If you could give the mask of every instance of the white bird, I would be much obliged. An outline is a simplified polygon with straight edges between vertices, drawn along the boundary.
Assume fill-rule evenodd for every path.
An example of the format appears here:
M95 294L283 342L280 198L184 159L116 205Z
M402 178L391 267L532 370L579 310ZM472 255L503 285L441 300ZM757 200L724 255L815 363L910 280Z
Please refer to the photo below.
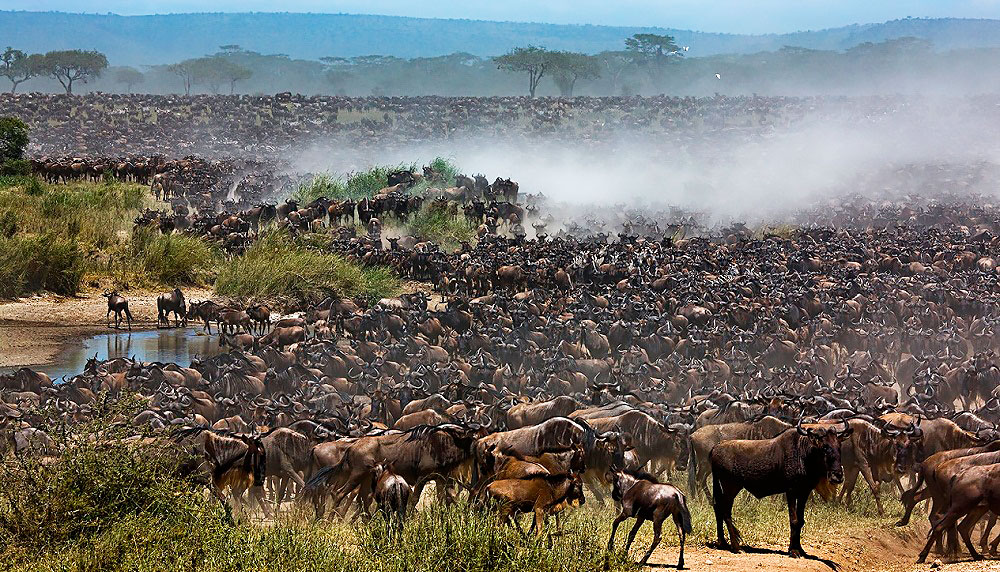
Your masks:
M715 77L719 80L721 80L721 74L717 73L716 72Z
M689 46L685 46L682 48L684 52L689 51L690 47Z

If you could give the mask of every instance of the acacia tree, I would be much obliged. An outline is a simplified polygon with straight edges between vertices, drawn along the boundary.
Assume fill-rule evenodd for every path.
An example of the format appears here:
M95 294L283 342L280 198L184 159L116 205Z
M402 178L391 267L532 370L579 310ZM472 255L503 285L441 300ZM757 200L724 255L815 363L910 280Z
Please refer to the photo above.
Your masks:
M636 34L625 40L626 52L635 64L645 66L652 80L659 79L665 67L672 57L676 56L683 57L682 50L675 42L674 37L668 35L646 34Z
M196 65L194 59L189 59L177 63L168 65L166 68L167 71L181 78L183 82L185 95L190 95L191 87L195 81L196 73Z
M40 75L46 75L59 81L68 94L72 94L73 83L77 81L85 84L91 79L99 77L108 66L108 61L105 55L97 51L72 50L48 51L40 61Z
M562 96L571 98L576 82L580 79L591 79L600 77L600 68L596 57L585 54L565 51L551 52L552 77Z
M146 80L144 74L133 67L125 66L114 70L114 76L115 82L121 84L125 85L128 93L131 93L134 86L142 83Z
M7 78L12 84L10 93L15 93L18 85L39 75L40 71L40 64L41 56L37 54L27 55L22 51L7 47L5 51L0 55L0 74Z
M603 75L611 81L611 94L618 94L621 78L625 71L634 65L631 54L626 51L608 51L598 54L596 57L603 71Z
M527 72L529 77L529 97L534 98L538 83L553 64L553 53L543 47L529 46L515 48L505 55L494 58L499 69L512 72Z

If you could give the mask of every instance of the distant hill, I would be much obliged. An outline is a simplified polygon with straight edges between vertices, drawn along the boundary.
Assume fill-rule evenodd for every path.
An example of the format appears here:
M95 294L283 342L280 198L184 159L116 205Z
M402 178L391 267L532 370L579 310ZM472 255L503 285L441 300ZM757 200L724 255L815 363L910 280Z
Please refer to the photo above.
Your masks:
M218 51L219 45L234 44L262 53L283 53L293 58L316 59L325 56L351 56L377 54L408 58L466 52L481 56L498 55L518 45L536 44L550 48L594 53L604 50L623 49L623 39L639 31L674 35L680 45L692 46L688 56L704 56L725 53L748 53L777 49L785 45L817 49L845 49L866 41L877 42L905 36L915 36L931 40L937 49L1000 46L1000 20L946 19L908 19L786 34L750 35L724 34L670 29L433 19L369 15L280 13L211 13L135 16L101 15L48 12L0 11L1 43L32 52L73 48L96 49L106 53L113 65L145 65L169 63Z

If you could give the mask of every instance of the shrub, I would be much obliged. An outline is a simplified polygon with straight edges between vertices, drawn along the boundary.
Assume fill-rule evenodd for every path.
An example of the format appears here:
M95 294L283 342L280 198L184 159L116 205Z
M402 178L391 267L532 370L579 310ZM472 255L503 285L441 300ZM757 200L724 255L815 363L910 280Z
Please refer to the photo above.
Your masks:
M203 238L178 234L164 235L151 228L135 228L129 242L114 250L111 256L110 273L119 287L128 287L138 284L161 284L170 286L203 284L209 282L219 255Z
M27 160L19 159L8 159L0 165L0 176L29 176L31 173L31 165Z
M27 124L18 118L14 117L0 117L0 162L5 162L12 159L17 160L23 158L25 149L29 141L28 134L29 130Z
M359 298L370 301L392 294L398 286L398 280L388 270L364 270L341 257L304 244L307 239L297 242L281 231L273 230L263 234L243 255L229 261L220 269L216 283L216 291L223 295L241 298L263 297L268 298L291 298L299 301L318 300L330 295Z

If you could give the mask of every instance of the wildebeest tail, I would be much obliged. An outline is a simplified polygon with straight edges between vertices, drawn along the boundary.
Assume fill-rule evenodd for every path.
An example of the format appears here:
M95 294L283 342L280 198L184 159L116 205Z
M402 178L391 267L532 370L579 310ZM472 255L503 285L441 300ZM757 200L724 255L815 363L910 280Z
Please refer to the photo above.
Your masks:
M133 318L133 317L131 313L127 304L125 304L123 309L125 314L130 322Z
M691 516L687 504L686 499L684 495L680 495L680 510L682 530L686 533L691 533L693 530L691 522Z
M323 468L316 472L306 483L306 488L313 488L327 484L330 474L339 469L340 465L338 463L337 465L329 466Z

